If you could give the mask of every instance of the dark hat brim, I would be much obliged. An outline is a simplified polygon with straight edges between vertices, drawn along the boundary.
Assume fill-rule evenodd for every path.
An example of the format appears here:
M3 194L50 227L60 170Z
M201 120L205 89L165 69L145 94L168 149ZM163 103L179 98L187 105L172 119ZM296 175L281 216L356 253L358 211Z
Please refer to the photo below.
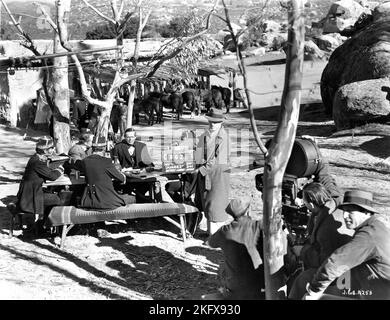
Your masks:
M365 210L375 213L378 213L378 211L372 207L368 205L356 203L357 202L347 202L340 204L338 207L343 210L347 206L353 205L364 209Z

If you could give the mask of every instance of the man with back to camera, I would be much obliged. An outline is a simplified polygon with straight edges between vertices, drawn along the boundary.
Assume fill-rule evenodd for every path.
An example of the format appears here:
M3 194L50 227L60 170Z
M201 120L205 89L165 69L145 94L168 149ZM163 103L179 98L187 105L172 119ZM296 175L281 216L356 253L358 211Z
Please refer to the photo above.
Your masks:
M220 276L224 292L203 297L203 299L224 299L229 300L233 299L242 300L265 299L263 290L264 286L264 272L261 255L262 253L262 234L261 230L262 226L261 221L251 219L248 215L250 204L250 198L232 199L226 209L226 213L235 219L229 224L223 226L210 236L207 242L210 247L217 248L222 248L224 255L224 263L220 269Z
M373 207L373 193L361 190L354 190L345 192L343 204L338 207L344 211L344 218L348 229L355 230L353 238L347 243L335 251L324 261L306 287L307 291L303 299L306 300L317 300L321 298L324 292L333 281L344 274L350 281L345 280L345 287L343 293L347 298L363 299L386 300L390 300L390 218L386 215L378 213Z
M134 197L130 195L120 195L114 190L113 180L117 180L124 184L126 181L126 176L115 167L110 158L104 157L107 140L103 137L95 138L92 147L92 155L89 156L80 161L81 160L76 161L76 165L79 169L81 171L85 173L86 184L81 201L81 207L95 209L112 209L134 203Z

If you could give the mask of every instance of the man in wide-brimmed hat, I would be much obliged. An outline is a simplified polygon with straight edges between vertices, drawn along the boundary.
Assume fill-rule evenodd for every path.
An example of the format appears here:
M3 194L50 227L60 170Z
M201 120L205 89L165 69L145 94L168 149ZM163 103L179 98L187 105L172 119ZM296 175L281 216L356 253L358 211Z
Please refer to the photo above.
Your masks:
M351 241L338 249L322 264L313 278L307 286L307 292L303 299L310 300L315 300L320 298L327 287L336 279L344 274L345 280L343 285L344 293L347 298L369 299L381 299L386 300L390 299L390 218L386 215L378 213L373 206L373 193L361 190L355 190L351 191L347 191L344 196L344 202L338 207L344 211L344 217L347 227L356 231Z
M36 144L36 153L29 159L24 172L17 196L17 207L20 212L31 214L35 214L35 220L37 221L42 220L38 223L39 231L43 231L43 220L48 214L53 205L58 205L60 202L58 195L50 193L43 192L42 185L45 180L55 180L63 174L63 167L61 166L55 169L49 168L47 165L47 157L54 153L54 144L51 137L42 137Z
M226 131L223 126L224 115L221 109L211 108L209 112L205 115L209 123L209 127L199 138L195 153L195 157L197 168L197 185L195 198L195 202L200 210L206 215L208 233L213 234L229 218L225 210L229 202L230 182L230 139Z
M243 198L231 200L226 209L226 214L230 215L234 219L231 223L223 226L210 237L207 242L211 247L218 248L222 248L225 260L220 270L220 276L223 288L223 292L220 294L204 297L204 299L216 298L227 299L236 299L240 300L249 299L260 299L265 297L261 289L264 288L264 274L261 256L262 246L261 221L253 220L249 217L250 197L243 197Z

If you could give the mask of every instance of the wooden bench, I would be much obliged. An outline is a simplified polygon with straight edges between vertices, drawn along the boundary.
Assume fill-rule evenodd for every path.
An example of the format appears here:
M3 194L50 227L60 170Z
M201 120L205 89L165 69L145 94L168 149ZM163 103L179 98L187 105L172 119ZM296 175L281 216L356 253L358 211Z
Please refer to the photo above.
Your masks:
M186 204L178 203L143 203L141 204L131 204L111 210L100 211L77 208L73 206L59 206L53 207L45 224L46 227L52 227L63 226L60 247L63 248L66 236L69 231L74 225L81 224L85 224L105 221L122 220L144 218L162 217L180 229L184 243L187 237L185 215L189 213L198 213L198 208ZM180 224L171 218L168 216L179 216L180 220Z

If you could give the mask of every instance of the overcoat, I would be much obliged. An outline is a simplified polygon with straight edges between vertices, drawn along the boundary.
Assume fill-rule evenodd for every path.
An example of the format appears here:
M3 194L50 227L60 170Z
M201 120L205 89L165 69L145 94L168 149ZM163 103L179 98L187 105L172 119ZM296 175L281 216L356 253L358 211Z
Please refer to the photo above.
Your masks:
M45 157L43 157L35 153L29 160L26 166L22 179L17 196L18 200L18 206L21 211L24 212L42 215L44 214L44 197L42 185L45 180L55 180L61 176L61 171L57 169L52 169L47 166Z
M86 185L81 201L81 207L99 209L112 209L126 205L125 200L115 191L112 180L120 180L123 184L126 180L126 176L117 170L111 160L111 159L100 156L100 155L93 154L80 161L78 161L77 164L81 171L85 173Z
M207 219L212 222L225 222L229 217L225 210L229 203L230 183L230 139L223 125L213 140L209 130L206 130L200 137L196 148L195 159L199 170L196 195L196 203L204 212Z

